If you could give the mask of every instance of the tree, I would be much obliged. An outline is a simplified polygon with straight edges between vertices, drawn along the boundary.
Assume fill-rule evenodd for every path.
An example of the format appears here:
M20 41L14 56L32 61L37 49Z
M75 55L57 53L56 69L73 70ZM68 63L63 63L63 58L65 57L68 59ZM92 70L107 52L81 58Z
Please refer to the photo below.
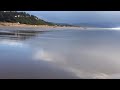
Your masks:
M53 23L47 22L41 19L40 19L37 17L33 15L31 15L25 12L21 12L11 11L7 11L3 12L5 11L0 11L0 21L3 22L20 22L22 24L29 24L36 25L34 24L39 25L55 25Z

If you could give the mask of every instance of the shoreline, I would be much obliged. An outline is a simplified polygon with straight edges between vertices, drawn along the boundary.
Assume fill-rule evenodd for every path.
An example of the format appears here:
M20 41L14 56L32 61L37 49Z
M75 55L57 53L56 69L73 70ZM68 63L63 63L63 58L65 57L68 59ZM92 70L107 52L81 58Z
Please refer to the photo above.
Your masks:
M12 23L4 22L0 22L0 27L19 27L17 28L22 27L28 28L26 27L31 28L82 28L84 27L71 26L57 26L43 25L30 25L26 24Z

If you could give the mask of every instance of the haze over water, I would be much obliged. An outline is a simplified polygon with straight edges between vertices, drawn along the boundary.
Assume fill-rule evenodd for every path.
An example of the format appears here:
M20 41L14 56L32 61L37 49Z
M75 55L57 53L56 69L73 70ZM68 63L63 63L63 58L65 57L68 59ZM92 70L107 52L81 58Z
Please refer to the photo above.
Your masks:
M0 28L0 78L36 78L45 79L49 78L56 79L56 78L61 79L61 78L65 79L69 79L74 78L74 79L81 78L120 78L120 54L119 56L120 50L120 31L111 29L107 30L98 29L90 30L76 30L78 29L55 30L48 32L42 32L37 30L39 29L23 28L8 28Z

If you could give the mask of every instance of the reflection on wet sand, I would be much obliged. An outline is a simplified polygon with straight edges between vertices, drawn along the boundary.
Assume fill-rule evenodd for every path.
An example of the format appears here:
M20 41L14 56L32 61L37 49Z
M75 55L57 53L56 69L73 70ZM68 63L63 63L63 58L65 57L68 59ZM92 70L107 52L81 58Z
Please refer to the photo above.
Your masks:
M61 78L69 79L72 78L76 79L77 78L120 78L120 60L119 62L120 56L119 57L120 49L120 41L119 43L120 36L120 32L118 31L87 31L80 31L76 30L64 31L44 32L26 31L14 31L10 31L2 32L1 30L0 35L0 78L51 78L55 79L56 78L60 79ZM26 38L24 39L20 39L24 37ZM12 38L10 37L16 37L14 38L10 39Z
M46 31L35 31L29 30L31 31L21 30L10 30L12 31L7 30L9 31L5 30L4 31L0 31L0 38L4 39L2 38L14 39L25 40L32 37L36 36L37 34L41 34L45 32Z
M36 61L35 58L31 58L33 57L33 53L35 53L33 49L28 45L21 42L18 42L14 40L7 40L0 42L0 63L1 61L0 66L0 78L26 78L30 79L28 78L38 79L36 78L41 79L62 79L67 78L65 79L74 78L74 79L79 77L77 77L72 73L68 71L66 71L60 68L56 67L53 63L42 60L40 61Z
M0 78L30 78L47 79L57 79L67 78L65 79L74 78L79 78L72 73L68 71L66 71L60 68L56 67L53 63L42 60L38 62L39 61L34 60L33 55L33 53L35 53L33 48L34 46L32 47L26 42L30 40L28 39L34 37L38 34L42 34L44 32L32 32L21 31L17 32L17 34L16 36L16 32L0 32L0 65ZM16 37L14 38L10 39L12 38L10 37ZM35 43L34 40L33 41L32 39L33 43ZM4 34L4 38L2 38L3 36ZM25 37L25 39L22 38ZM25 40L27 41L24 41Z
M75 36L72 37L67 36L67 38L63 39L63 37L60 37L60 32L58 36L56 36L57 32L56 31L55 37L57 37L56 39L51 39L54 35L50 33L49 33L49 37L45 38L39 38L43 41L30 44L32 47L32 45L35 46L34 51L35 49L33 56L35 60L41 61L41 60L53 63L55 65L58 67L70 72L74 73L77 77L82 78L120 78L120 61L119 63L120 55L119 57L120 49L119 37L120 38L119 34L120 32L112 31L103 31L103 33L100 31L89 32L85 31L85 33L78 31L77 31ZM79 35L82 33L84 34L81 36L76 36L78 33ZM46 37L48 34L45 34L41 37ZM96 36L97 32L102 35ZM34 41L38 39L37 36L35 40L34 38ZM63 34L61 34L61 36L63 36ZM69 35L71 34L70 32ZM71 38L71 41L70 39ZM76 38L78 39L75 39Z

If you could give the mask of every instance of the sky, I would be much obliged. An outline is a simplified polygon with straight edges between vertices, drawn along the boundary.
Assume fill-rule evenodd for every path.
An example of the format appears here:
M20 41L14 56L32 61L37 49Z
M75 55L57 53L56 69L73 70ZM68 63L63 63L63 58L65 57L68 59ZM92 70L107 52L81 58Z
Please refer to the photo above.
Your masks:
M105 22L110 23L115 23L119 24L120 22L120 11L26 11L27 13L35 15L42 19L46 20L47 21L61 23L75 24L78 23L107 23Z

